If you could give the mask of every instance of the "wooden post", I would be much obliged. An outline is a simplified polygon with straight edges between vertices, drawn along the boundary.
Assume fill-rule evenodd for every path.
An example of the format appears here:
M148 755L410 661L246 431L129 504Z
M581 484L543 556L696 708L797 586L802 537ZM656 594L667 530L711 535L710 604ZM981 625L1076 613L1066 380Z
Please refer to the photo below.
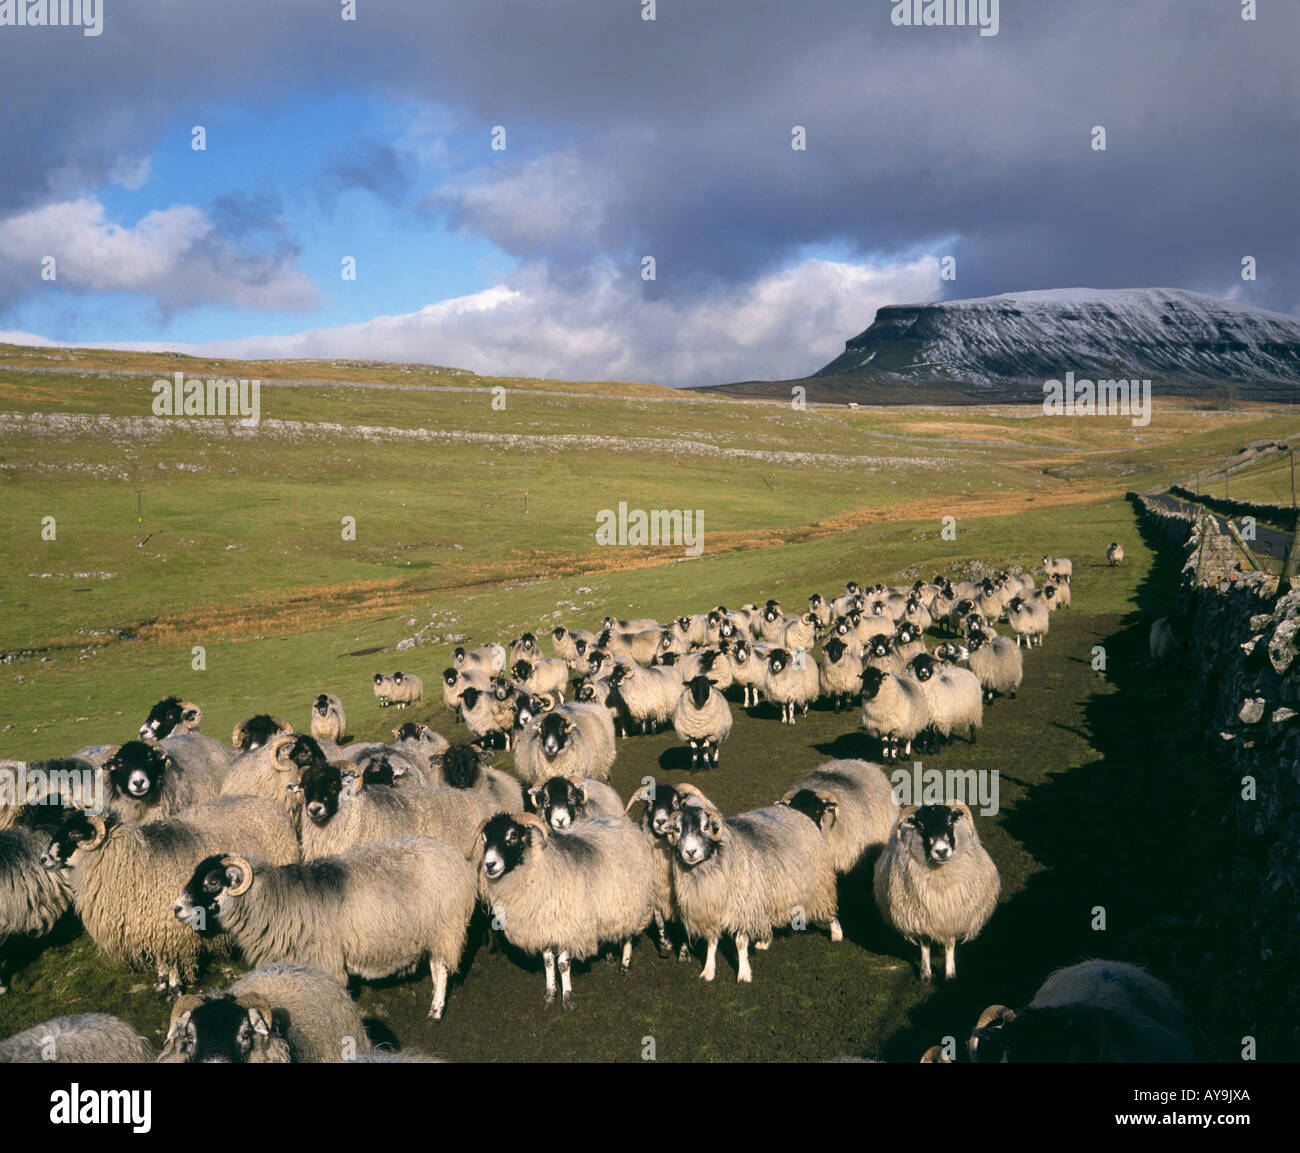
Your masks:
M143 547L142 512L142 490L137 489L137 515L138 537L138 547Z

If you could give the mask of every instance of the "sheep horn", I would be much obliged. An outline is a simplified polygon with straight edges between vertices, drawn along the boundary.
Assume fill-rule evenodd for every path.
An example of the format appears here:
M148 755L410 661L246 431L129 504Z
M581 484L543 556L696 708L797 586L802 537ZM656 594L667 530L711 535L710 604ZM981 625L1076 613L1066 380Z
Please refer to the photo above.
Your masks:
M480 845L485 829L491 818L482 821L477 828L475 833L470 843L471 847L466 853L466 859L472 863L477 858Z
M269 1031L272 1021L272 1008L268 1000L263 994L253 992L236 997L236 1003L251 1011L261 1014Z
M797 793L798 789L791 788L779 799L778 804L788 805Z
M982 1030L995 1023L1002 1024L1007 1024L1015 1020L1016 1013L1008 1007L1000 1004L994 1004L989 1006L983 1011L978 1019L975 1027L976 1031Z
M245 730L245 721L237 723L232 732L232 739L231 744L235 749L239 749L242 744L243 735Z
M295 771L298 767L291 761L285 762L281 755L282 750L291 745L296 738L294 733L276 733L268 742L266 746L272 767L281 772L288 772Z
M203 1003L204 997L193 994L186 994L178 997L172 1007L169 1020L169 1025L174 1025L181 1016L192 1011Z
M235 867L243 870L243 879L238 883L227 890L233 896L239 896L248 890L253 880L253 868L246 858L239 856L232 855L221 858L222 868Z
M181 700L180 707L182 714L182 722L187 730L194 731L198 729L201 725L203 716L201 708L192 702ZM183 715L188 711L192 711L195 715L192 720L186 720Z
M271 717L273 723L284 733L294 733L292 725L288 722L278 717Z
M952 1063L952 1059L947 1054L941 1045L936 1044L929 1047L922 1055L920 1059L920 1063Z
M89 814L85 814L86 819L95 831L95 836L89 841L81 843L80 848L85 851L93 851L99 849L107 837L107 825L101 816Z
M509 816L516 824L525 825L537 828L541 833L543 846L549 838L549 829L545 822L536 814L526 813L514 813Z
M651 788L653 787L649 785L642 785L630 798L625 807L625 813L628 813L635 804L639 802L651 803L652 799Z

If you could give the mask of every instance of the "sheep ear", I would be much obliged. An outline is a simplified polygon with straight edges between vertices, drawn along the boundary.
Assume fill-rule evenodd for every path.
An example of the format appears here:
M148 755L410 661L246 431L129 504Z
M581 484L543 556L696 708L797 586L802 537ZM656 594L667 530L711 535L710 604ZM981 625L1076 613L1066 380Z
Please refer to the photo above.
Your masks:
M575 793L578 803L585 806L588 802L588 791L585 785L579 784L575 786Z
M483 766L492 762L496 753L491 749L483 748L478 748L476 755L476 759L479 765Z

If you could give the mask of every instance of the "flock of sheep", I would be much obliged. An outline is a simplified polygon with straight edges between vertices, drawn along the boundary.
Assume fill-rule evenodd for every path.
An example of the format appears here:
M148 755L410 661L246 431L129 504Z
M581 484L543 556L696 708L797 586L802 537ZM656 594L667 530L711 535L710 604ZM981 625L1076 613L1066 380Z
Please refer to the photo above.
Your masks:
M157 989L175 998L162 1061L431 1060L419 1054L376 1054L345 986L429 968L433 986L429 1017L441 1018L478 907L511 946L543 961L546 1000L572 1009L571 964L612 948L626 972L635 939L652 924L659 954L689 961L693 942L704 942L703 980L714 980L721 938L734 939L738 982L753 980L749 951L768 949L777 930L819 925L838 942L837 881L872 869L873 893L884 922L921 949L920 979L931 980L930 946L943 946L945 978L955 977L955 946L976 936L995 910L1001 882L964 803L900 806L880 763L834 760L798 779L778 801L750 812L727 815L695 784L644 783L625 801L609 784L621 737L671 726L690 753L692 769L715 769L732 727L731 689L749 709L765 697L791 725L823 696L839 711L860 698L861 724L888 762L916 746L933 751L959 736L974 740L986 703L1015 693L1023 677L1022 648L1041 646L1053 611L1070 604L1071 562L1045 558L1042 586L1029 575L863 588L853 582L833 601L814 595L804 613L785 613L777 601L678 617L670 622L605 619L598 630L553 629L554 657L543 656L536 636L456 651L443 677L443 697L473 740L455 743L414 721L396 726L391 743L351 742L342 701L327 692L312 700L309 734L267 714L241 722L228 745L200 733L201 709L174 697L155 705L134 740L32 765L47 791L0 810L0 936L46 933L70 906L105 956L157 975ZM1089 962L1056 975L1020 1014L996 1005L979 1019L970 1054L1039 1059L1056 1051L1126 1059L1186 1059L1190 1054L1178 1004L1158 980L1119 962ZM48 1022L0 1044L0 1060L72 1060L152 1060L151 1047L116 1018L94 1014ZM217 995L183 994L204 957L226 958L236 949L254 970ZM404 707L423 698L422 679L401 672L373 678L379 705ZM514 749L514 775L491 767L495 742ZM86 804L90 781L103 786L103 809ZM937 629L949 636L931 651L924 637Z

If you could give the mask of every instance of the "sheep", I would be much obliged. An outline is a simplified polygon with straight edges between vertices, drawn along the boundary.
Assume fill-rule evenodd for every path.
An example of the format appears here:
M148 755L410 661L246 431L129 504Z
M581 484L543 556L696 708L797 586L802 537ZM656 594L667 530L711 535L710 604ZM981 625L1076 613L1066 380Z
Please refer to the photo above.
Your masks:
M660 633L653 664L671 664L691 651L691 647L688 641L680 634L672 629L664 629Z
M541 953L545 969L546 1003L554 1002L558 966L563 1008L573 1009L569 963L592 956L606 943L622 942L621 972L629 971L633 938L650 922L652 894L651 845L628 819L589 819L573 825L565 833L551 836L544 820L533 813L495 815L484 824L476 840L481 894L502 925L506 939L529 955Z
M558 775L577 781L587 778L608 782L616 754L614 727L607 708L599 704L578 702L562 706L521 730L516 743L515 770L526 784L534 785Z
M226 797L182 811L177 817L144 825L128 824L113 814L69 813L53 836L41 860L46 869L66 871L76 910L91 938L104 954L135 969L152 965L158 976L155 992L173 992L194 976L202 949L210 943L181 929L171 916L171 898L191 873L194 863L224 844L285 864L299 860L299 849L286 813L262 797Z
M232 941L250 964L286 963L318 968L344 986L350 974L366 981L408 974L427 958L434 984L429 1017L439 1021L445 1011L448 976L459 966L476 900L474 872L461 849L431 837L411 836L358 845L338 855L297 865L277 866L236 854L214 854L200 862L173 899L174 920L197 931L215 929Z
M520 637L511 643L508 652L508 661L512 665L522 660L534 663L543 657L535 635L531 632L524 632Z
M596 680L609 675L617 663L613 654L604 649L598 647L590 650L588 656L587 668L588 678L592 680Z
M708 614L681 615L671 623L670 628L674 635L684 641L689 648L704 647L708 642Z
M743 702L742 707L747 709L758 704L760 690L764 679L765 663L754 650L752 644L747 638L741 637L732 642L723 642L731 646L725 652L730 668L733 684L740 685L743 691Z
M393 729L395 749L416 758L426 758L445 752L451 745L447 739L424 724L415 722L406 722Z
M669 723L681 692L681 679L673 669L662 667L647 668L622 660L617 663L609 675L611 688L617 692L629 722L638 724L643 735Z
M598 638L599 647L615 657L624 657L642 666L651 666L658 650L662 631L657 625L653 628L649 628L636 632L607 629Z
M817 629L817 617L810 612L801 617L792 618L781 632L779 639L780 646L788 650L799 648L811 650L815 644Z
M1015 1012L1002 1005L990 1005L980 1016L968 1045L972 1062L1190 1062L1195 1060L1185 1010L1167 984L1143 968L1122 961L1091 959L1051 973L1025 1008Z
M965 647L953 645L953 654L956 660L967 660L970 671L979 679L985 703L991 705L997 695L1003 695L1015 699L1017 690L1023 678L1023 659L1019 647L1007 639L996 635L990 638L983 631L972 631L968 636Z
M472 687L482 692L488 690L493 682L493 678L478 668L457 669L449 666L442 674L444 704L455 714L457 721L463 721L463 705L462 700L465 690Z
M903 618L912 628L919 637L932 627L933 621L932 616L916 594L912 594L907 599Z
M982 846L970 809L960 802L903 807L890 838L875 866L873 893L883 919L909 942L921 945L920 980L931 982L930 942L944 945L946 980L956 976L955 946L975 938L993 913L1001 890L997 868Z
M435 787L470 790L484 794L501 810L517 809L523 802L523 791L517 779L507 773L489 767L494 755L492 751L468 744L458 744L429 755L430 775L429 784Z
M1069 584L1072 576L1072 562L1067 558L1059 558L1053 559L1045 555L1042 559L1044 574L1048 577L1059 577Z
M733 674L730 662L722 648L716 648L690 653L676 662L675 666L683 684L701 675L708 677L719 691L724 693L733 683ZM730 646L730 642L723 641L719 643Z
M806 716L810 702L816 699L819 693L819 676L817 666L801 648L790 651L778 648L769 652L762 690L769 700L780 706L782 723L795 724L794 714L796 707L801 708L801 715Z
M818 628L822 630L829 628L834 616L831 606L819 593L814 593L809 598L809 614L813 617Z
M708 676L700 675L685 683L671 717L678 738L689 743L691 750L691 769L697 768L702 760L706 767L716 768L719 762L720 744L729 737L733 723L730 709L726 699Z
M310 735L317 741L328 741L336 744L344 738L347 728L346 715L339 696L323 693L316 696L313 702L310 723Z
M152 1047L130 1024L108 1014L91 1013L55 1018L27 1029L0 1042L0 1063L141 1063L154 1061Z
M561 660L549 658L540 658L532 662L522 659L511 665L511 675L521 689L531 695L551 695L559 702L563 702L564 694L568 687L569 673L568 666Z
M983 692L978 676L966 669L962 669L930 655L922 655L913 659L909 666L916 681L920 684L930 711L930 730L941 742L949 740L958 732L966 731L969 743L975 743L977 729L983 726Z
M619 734L625 736L627 732L625 711L621 698L607 676L594 679L586 678L579 684L575 693L576 703L591 704L605 709L612 728Z
M460 672L478 671L490 679L502 674L510 661L507 651L501 644L489 643L472 650L459 646L453 650L453 666Z
M60 806L49 804L24 806L11 827L0 829L0 959L5 956L3 949L7 938L19 936L42 936L53 928L71 905L71 891L65 875L42 868L41 857L62 818ZM0 996L8 992L3 969L0 965Z
M899 659L905 665L916 657L928 654L928 650L923 636L909 622L903 622L898 626L894 636L894 647Z
M300 734L278 734L266 745L241 756L232 767L222 784L222 795L249 795L265 797L283 808L293 820L296 828L300 823L300 809L295 795L286 791L286 785L295 782L303 769L313 764L322 765L326 763L326 754L312 737Z
M1071 585L1067 582L1055 578L1046 582L1040 591L1044 599L1048 604L1050 612L1062 607L1069 609L1071 605Z
M776 600L768 600L761 612L750 623L755 639L772 644L779 644L782 635L791 618L781 610L780 602Z
M1040 647L1049 628L1049 611L1045 603L1036 597L1028 599L1017 596L1007 606L1008 625L1019 648L1022 638L1027 648Z
M611 616L607 616L602 619L600 632L607 632L614 631L626 633L644 632L652 630L658 633L662 628L661 623L653 618L636 618L629 620L620 620Z
M652 912L657 934L656 948L661 957L668 957L673 953L666 929L666 921L678 919L673 886L672 861L675 851L667 836L673 816L678 806L678 792L672 785L647 783L636 791L625 806L625 813L638 803L646 804L638 826L652 851ZM684 963L690 960L689 941L683 940L678 955L678 961Z
M839 714L844 706L861 692L862 659L850 653L845 643L833 636L825 645L822 659L819 665L819 692L833 701L835 714Z
M555 776L528 790L527 794L528 808L542 817L552 831L564 831L582 819L598 819L615 820L624 818L625 806L617 792L608 784L589 779L575 782L564 776Z
M138 824L167 818L192 805L215 799L222 790L223 774L211 773L205 763L187 771L168 752L169 743L137 740L109 750L99 770L104 782L104 794L108 809L124 819Z
M956 602L951 593L951 585L946 583L934 593L927 607L932 619L932 623L943 623L944 627L948 626L951 612Z
M332 856L361 844L411 835L435 837L468 852L476 826L499 809L495 799L487 791L453 788L426 788L396 789L389 786L366 784L351 765L328 764L306 768L299 782L287 787L301 796L304 818L302 825L302 857L306 862Z
M563 626L558 626L552 630L552 644L556 657L565 661L571 670L580 671L585 669L589 649L596 647L597 634L584 630L568 630Z
M781 804L726 819L693 785L678 785L679 807L666 833L675 850L672 865L677 907L689 940L702 936L708 944L701 979L714 980L718 941L725 932L734 936L738 959L737 982L753 981L747 950L752 940L756 949L766 949L777 926L810 922L828 926L832 942L843 940L837 916L836 884L830 854L817 827L802 813Z
M931 718L927 699L919 683L910 676L885 672L878 668L867 667L862 674L862 727L869 736L880 741L883 759L897 761L901 746L904 755L911 755L912 744L929 728Z
M462 691L461 701L465 724L473 736L483 743L492 743L498 735L502 736L506 750L511 748L511 732L515 718L516 693L505 679L499 677L485 691L471 686Z
M372 678L374 695L377 699L381 708L387 707L392 704L391 697L394 690L392 674L375 673Z
M862 668L875 668L894 675L901 675L905 668L905 662L898 652L896 639L892 634L878 633L870 638L862 655Z
M1122 545L1117 542L1113 542L1106 548L1106 556L1108 563L1111 567L1115 567L1121 564L1125 558L1125 553Z
M759 630L763 612L755 604L745 604L738 610L724 611L725 621L719 625L719 639L731 639L738 636L751 640L761 639Z
M197 705L173 696L166 698L154 705L138 732L138 737L141 741L165 739L174 732L197 732L201 724L202 712Z
M836 874L849 874L870 855L884 848L895 826L899 811L899 802L881 765L861 760L833 760L820 766L797 781L778 803L802 811L822 832Z
M335 1063L370 1053L371 1048L359 1010L344 987L318 968L274 963L247 973L223 991L205 996L183 995L173 1004L166 1038L158 1061L162 1063Z
M293 728L289 723L279 718L264 714L259 714L238 723L233 729L231 741L232 748L238 753L246 752L264 745L270 738L278 733L293 733Z
M421 678L414 674L405 674L399 671L392 675L391 687L389 697L390 703L404 709L410 704L421 702L423 693L423 686Z
M1182 643L1173 622L1167 617L1161 617L1152 624L1149 634L1149 649L1151 660L1157 667L1173 670L1177 668L1182 658Z

